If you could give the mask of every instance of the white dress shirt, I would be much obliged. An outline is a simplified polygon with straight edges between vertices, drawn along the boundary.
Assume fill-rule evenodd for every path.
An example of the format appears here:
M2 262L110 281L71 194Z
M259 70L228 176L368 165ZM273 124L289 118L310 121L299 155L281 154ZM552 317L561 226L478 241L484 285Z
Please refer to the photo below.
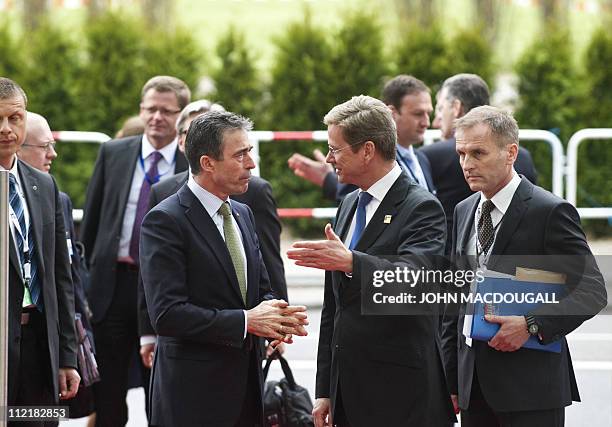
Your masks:
M162 156L157 165L160 180L166 179L175 173L176 153L178 143L176 139L161 149L156 150L145 135L142 136L141 155L144 162L144 170L143 168L140 156L136 161L136 165L132 179L130 190L124 214L120 238L118 253L118 258L124 260L129 260L129 249L135 218L140 191L145 177L145 173L151 166L153 159L150 155L155 151L159 151Z
M366 215L366 219L364 228L365 229L384 198L390 189L401 174L402 170L398 163L396 162L393 168L384 176L366 190L372 197L371 201L365 206ZM356 224L356 214L354 214L347 234L344 243L348 247L352 238ZM359 195L364 190L359 189Z

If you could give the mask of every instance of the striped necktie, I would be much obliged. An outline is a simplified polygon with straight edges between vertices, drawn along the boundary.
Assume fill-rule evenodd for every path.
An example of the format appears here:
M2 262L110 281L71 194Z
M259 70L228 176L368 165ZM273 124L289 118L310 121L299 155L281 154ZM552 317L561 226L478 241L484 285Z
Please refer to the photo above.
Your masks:
M22 272L25 280L25 284L28 288L31 301L41 312L43 308L43 301L41 297L41 287L38 269L35 244L33 234L32 227L27 227L25 221L24 207L21 198L18 193L16 179L13 174L9 174L9 201L14 213L17 218L19 225L19 230L15 230L15 238L22 267ZM27 242L28 250L24 251L24 238L27 234Z

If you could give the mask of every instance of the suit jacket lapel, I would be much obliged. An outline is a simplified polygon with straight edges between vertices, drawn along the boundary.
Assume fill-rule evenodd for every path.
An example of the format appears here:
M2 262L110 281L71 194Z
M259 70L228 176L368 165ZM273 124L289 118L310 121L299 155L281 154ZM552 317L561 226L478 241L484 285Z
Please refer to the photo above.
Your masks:
M397 206L405 200L406 196L406 185L410 185L408 177L404 172L393 184L381 202L376 211L367 225L362 235L355 248L356 250L363 251L371 246L382 232L386 229L389 224L384 221L385 216L390 215L392 221L397 211Z
M357 206L358 198L358 192L356 191L346 196L346 197L343 201L341 206L338 212L335 227L335 231L342 241L344 241L348 232L349 227L355 211Z
M175 165L175 169L174 173L177 174L184 171L188 169L188 163L183 153L177 148L175 156L176 161Z
M507 210L503 217L496 236L491 253L493 255L502 255L526 211L528 206L528 201L532 197L533 185L523 177L521 183L517 189ZM495 263L495 258L492 258L490 267L492 270Z
M39 277L44 277L45 267L43 260L42 223L43 219L43 215L40 198L40 192L37 179L28 168L23 166L19 160L18 166L22 187L25 197L28 209L30 224L32 228L35 245L36 254L38 261Z
M479 201L480 193L476 195L471 196L470 202L466 208L466 214L462 217L457 225L457 246L459 250L459 255L465 255L467 251L466 247L470 237L472 229L473 229L474 217Z
M112 168L116 171L129 170L129 181L125 182L125 175L121 174L115 174L115 178L111 185L118 189L119 205L120 206L122 219L124 213L132 183L134 173L138 159L141 154L142 136L138 137L134 137L124 149L123 151L123 155L115 157Z
M210 246L212 252L222 266L238 297L242 300L237 278L229 252L225 243L212 219L207 212L188 187L184 185L178 193L181 205L186 208L185 215L202 237L204 242Z

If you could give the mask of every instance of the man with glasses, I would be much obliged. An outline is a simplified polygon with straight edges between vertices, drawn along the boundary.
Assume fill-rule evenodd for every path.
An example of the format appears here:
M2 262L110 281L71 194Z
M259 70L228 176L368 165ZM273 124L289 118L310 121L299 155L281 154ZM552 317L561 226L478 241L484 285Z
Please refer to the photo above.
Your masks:
M396 161L397 130L390 109L381 101L362 95L334 107L323 119L328 128L329 150L326 161L336 169L339 182L359 187L341 202L333 228L329 223L325 228L326 240L311 242L296 242L287 254L297 265L326 270L324 298L317 358L316 397L313 414L316 427L333 426L347 427L374 426L448 426L453 418L451 401L447 393L442 364L436 345L437 317L431 314L394 316L362 314L362 289L371 279L370 271L392 270L406 264L418 270L426 265L415 259L429 260L443 253L445 238L445 219L441 205L433 195L412 180ZM401 255L403 264L394 263Z
M419 151L415 151L414 146L423 143L425 131L430 125L429 117L433 111L430 90L421 80L409 75L398 75L387 82L382 90L381 99L391 111L397 131L396 161L411 179L432 193L437 193L431 176L431 166L427 157ZM293 154L288 161L289 166L295 174L321 187L326 198L339 202L345 196L357 188L353 185L339 183L338 177L334 170L326 163L325 156L318 150L314 150L314 160L297 153Z
M126 401L129 364L138 347L137 294L139 263L139 239L141 222L148 205L150 189L154 183L187 169L186 159L178 149L176 130L177 116L190 101L190 92L185 83L172 76L155 76L143 86L140 107L140 116L145 124L144 134L107 142L101 146L88 189L81 234L89 259L91 281L89 295L101 380L95 387L97 426L124 426L128 415ZM146 370L143 374L147 391L148 374Z

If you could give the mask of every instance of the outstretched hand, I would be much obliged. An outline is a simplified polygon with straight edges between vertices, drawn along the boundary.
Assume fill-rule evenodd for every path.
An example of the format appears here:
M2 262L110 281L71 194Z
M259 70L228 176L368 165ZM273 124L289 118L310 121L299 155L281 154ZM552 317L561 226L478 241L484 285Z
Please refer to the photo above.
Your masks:
M325 227L326 240L312 241L301 241L295 242L287 253L289 259L294 260L296 265L332 271L341 271L347 273L351 273L353 268L353 254L344 244L339 237L333 230L329 222Z

